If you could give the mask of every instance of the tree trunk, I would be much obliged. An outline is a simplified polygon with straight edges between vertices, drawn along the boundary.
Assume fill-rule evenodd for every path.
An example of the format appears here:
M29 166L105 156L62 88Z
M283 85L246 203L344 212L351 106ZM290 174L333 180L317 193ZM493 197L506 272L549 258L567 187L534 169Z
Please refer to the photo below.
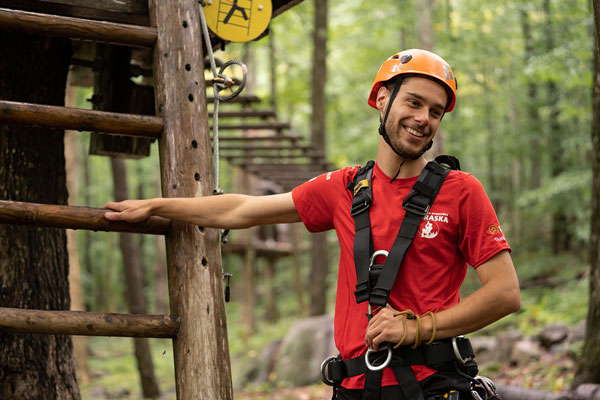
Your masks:
M68 263L65 229L2 225L0 231L0 306L7 307L58 310L68 310L70 305L68 278ZM0 399L79 399L80 395L76 380L71 337L59 335L11 334L2 332L0 336ZM64 157L63 132L58 130L0 125L0 198L10 200L67 205L67 196ZM69 41L3 33L0 37L0 98L16 101L64 106L65 89L71 50Z
M255 294L256 290L255 269L255 265L257 260L256 251L253 244L256 236L256 228L250 228L245 230L246 243L247 243L243 256L243 269L242 273L243 285L243 300L241 305L242 313L242 317L244 328L244 340L246 344L250 337L256 330L256 317L255 313L256 305L256 298Z
M300 258L301 252L300 247L302 243L300 230L301 228L300 224L290 224L290 237L293 247L292 255L291 256L294 273L295 289L298 305L298 315L305 317L307 313L304 297L304 293L305 289L301 273L301 265Z
M327 70L326 65L327 45L327 0L315 0L314 37L312 80L312 110L311 133L311 144L319 151L326 155L326 110L325 87ZM309 280L310 294L310 306L309 312L311 316L320 315L326 313L326 301L328 265L328 253L326 233L312 234L311 269Z
M273 322L277 321L279 317L279 313L277 305L276 295L275 280L275 272L276 258L267 256L265 259L265 274L266 296L266 307L264 317L266 322Z
M69 280L71 303L71 310L85 311L81 281L81 272L77 242L77 235L75 230L67 229L67 246L69 261ZM78 167L77 156L78 152L77 139L78 132L69 131L65 131L64 143L65 149L65 162L66 178L68 193L68 204L74 206L78 205ZM87 343L87 338L83 336L72 337L75 363L78 381L85 384L89 381L89 377ZM67 85L67 91L65 99L65 105L69 107L76 107L75 101L74 86ZM71 81L72 74L70 74L69 81Z
M549 120L548 134L550 147L551 164L551 177L557 177L566 169L564 155L564 149L562 145L562 128L559 121L560 113L558 106L558 102L560 94L557 85L553 80L549 80L546 85L547 91L548 108L550 113ZM571 235L568 229L568 221L569 217L566 209L560 208L553 213L552 220L552 247L554 254L569 250L571 245ZM545 17L546 18L544 32L546 53L551 53L554 49L554 32L552 10L550 0L544 0L543 5Z
M276 111L277 109L277 90L276 67L276 61L275 38L275 34L272 26L270 29L268 40L269 52L269 56L270 94L270 109Z
M536 83L533 79L529 79L527 83L527 104L526 109L528 121L528 130L532 133L529 135L529 144L530 150L529 157L531 161L530 167L529 188L534 189L539 188L541 184L541 173L542 161L540 156L543 152L541 148L541 143L543 139L539 113L538 98L538 88ZM524 65L529 65L533 63L534 53L534 45L531 30L529 14L526 8L520 9L521 21L521 26L525 51Z
M154 271L155 281L154 312L158 314L169 314L168 293L167 271L166 256L165 241L163 236L158 236L153 239L155 242L155 258Z
M86 229L83 233L83 249L82 253L83 257L83 267L87 276L92 277L91 281L86 288L88 292L84 299L86 310L91 311L99 311L99 308L95 308L98 304L98 293L96 285L96 279L93 279L94 273L98 268L94 268L92 257L92 232ZM90 173L89 158L87 151L83 151L81 163L83 178L83 184L86 189L90 187ZM89 190L84 190L83 199L83 204L87 205L91 204L91 196Z
M432 51L434 46L435 38L434 40L433 19L435 0L416 0L417 20L416 26L418 37L419 47L426 50Z
M141 256L138 245L135 240L135 235L130 233L120 233L119 236L127 289L126 297L128 304L130 313L135 314L147 314L147 308L144 296L143 274ZM147 338L134 338L135 355L140 376L141 385L144 398L155 398L159 396L160 392L155 375L150 349L149 343ZM127 173L124 160L120 158L113 158L111 160L113 174L114 190L114 196L116 201L121 201L129 198L128 192Z
M256 278L257 274L256 267L258 259L254 245L257 235L258 228L255 227L244 230L243 236L246 243L246 247L243 256L243 264L242 277L243 281L242 292L242 302L241 306L244 331L243 341L247 346L249 339L257 330L256 308ZM248 43L244 44L244 63L248 66L249 72L247 76L246 87L247 93L253 93L255 88L255 67L253 46ZM241 193L254 195L259 193L253 192L259 185L259 179L240 168L238 176L238 185ZM251 130L244 130L242 136L252 136L254 132Z
M592 181L592 213L590 247L591 251L591 261L589 306L585 339L582 355L578 363L577 370L573 382L573 388L585 383L600 383L600 342L600 60L598 46L598 41L596 41L595 52L593 96L592 135L593 150L592 159L593 176ZM594 0L594 16L597 37L600 37L600 4Z
M98 45L97 56L101 61L102 69L97 78L96 93L100 94L101 102L95 107L105 111L122 112L128 112L131 95L131 83L129 77L131 49L122 47L103 45ZM133 234L127 233L119 233L119 244L121 249L127 289L126 298L129 310L133 314L147 314L147 309L143 289L143 275L140 251ZM144 397L149 398L158 397L160 393L155 376L149 345L147 338L135 338L134 343L135 353ZM127 173L124 160L117 158L111 158L114 187L114 196L116 201L121 201L129 198L127 179Z
M415 7L417 14L417 19L416 26L418 38L418 47L426 50L433 51L435 40L435 36L433 27L434 19L434 12L435 0L416 0ZM427 156L428 158L433 159L438 156L445 153L444 136L442 129L438 129L431 150L428 151Z
M210 145L203 62L204 58L199 23L199 9L197 0L148 0L151 24L159 27L154 52L154 71L157 115L164 118L164 128L159 143L161 166L161 184L163 197L187 197L210 196L215 188ZM210 228L199 229L193 225L174 221L166 237L170 306L171 314L180 316L181 322L177 337L173 342L177 399L185 400L201 398L226 400L233 399L233 394L223 286L223 273L218 230ZM197 146L189 146L194 140Z

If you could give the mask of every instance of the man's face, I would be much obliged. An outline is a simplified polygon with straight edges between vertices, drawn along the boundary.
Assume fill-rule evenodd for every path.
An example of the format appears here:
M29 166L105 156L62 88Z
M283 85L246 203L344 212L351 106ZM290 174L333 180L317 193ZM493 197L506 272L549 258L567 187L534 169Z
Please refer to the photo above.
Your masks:
M445 90L441 85L429 79L417 77L409 77L403 81L389 113L385 128L392 143L399 152L407 157L418 157L423 149L433 140L444 113L448 98ZM392 90L382 86L379 90L377 98L377 105L383 119Z

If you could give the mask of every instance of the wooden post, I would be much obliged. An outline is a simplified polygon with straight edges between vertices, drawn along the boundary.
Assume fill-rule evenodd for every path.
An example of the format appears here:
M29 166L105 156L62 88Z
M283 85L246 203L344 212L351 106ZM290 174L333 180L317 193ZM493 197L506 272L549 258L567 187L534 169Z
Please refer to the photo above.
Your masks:
M163 118L164 128L159 144L160 152L162 193L164 197L190 197L211 195L213 188L213 173L205 92L202 42L198 0L149 0L150 18L158 33L154 54L155 89L157 114ZM226 324L220 248L217 229L201 229L189 224L174 222L166 238L170 305L171 313L181 318L180 331L174 343L176 389L177 399L233 399L233 394Z

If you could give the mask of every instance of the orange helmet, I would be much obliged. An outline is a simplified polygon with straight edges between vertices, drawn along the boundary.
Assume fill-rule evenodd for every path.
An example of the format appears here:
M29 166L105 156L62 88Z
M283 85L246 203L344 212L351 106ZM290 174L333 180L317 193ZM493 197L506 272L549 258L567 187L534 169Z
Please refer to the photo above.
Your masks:
M368 100L369 105L377 109L376 100L378 91L383 83L401 74L422 75L429 77L440 83L446 88L448 93L451 98L447 106L446 112L450 112L454 107L456 100L457 83L451 68L441 57L429 51L418 49L410 49L395 54L383 63L374 80Z

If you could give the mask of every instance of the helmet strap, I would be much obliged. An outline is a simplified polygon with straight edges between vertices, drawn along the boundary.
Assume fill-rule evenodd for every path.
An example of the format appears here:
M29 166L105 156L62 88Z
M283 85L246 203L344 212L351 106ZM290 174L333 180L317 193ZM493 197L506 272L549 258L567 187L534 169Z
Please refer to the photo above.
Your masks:
M379 134L383 137L384 140L393 151L399 156L403 158L403 163L406 158L415 159L419 158L427 151L431 148L433 144L433 139L418 155L414 156L406 155L398 150L393 146L385 128L390 111L393 103L397 95L404 78L401 76L397 78L395 83L387 105L385 113L383 119L380 118Z

